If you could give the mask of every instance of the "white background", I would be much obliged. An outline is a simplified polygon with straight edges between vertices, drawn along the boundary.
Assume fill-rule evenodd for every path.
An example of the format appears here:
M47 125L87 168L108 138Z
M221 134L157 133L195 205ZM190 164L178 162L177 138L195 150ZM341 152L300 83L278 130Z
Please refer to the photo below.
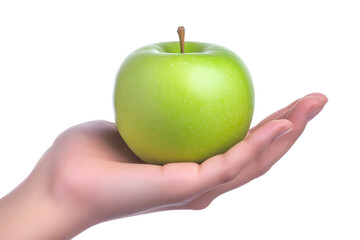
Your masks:
M217 43L233 50L244 60L253 78L256 92L256 106L253 125L272 112L311 92L322 92L328 96L329 102L320 115L308 125L306 131L285 157L264 176L215 200L205 211L175 211L158 213L122 219L100 224L78 235L75 239L207 239L360 239L360 204L359 110L358 83L360 79L360 8L355 1L225 1L158 1L1 1L0 7L0 197L4 196L15 187L26 177L57 135L70 126L83 122L98 119L114 120L112 98L115 74L123 59L136 48L151 43L178 39L176 30L179 25L185 25L187 40Z

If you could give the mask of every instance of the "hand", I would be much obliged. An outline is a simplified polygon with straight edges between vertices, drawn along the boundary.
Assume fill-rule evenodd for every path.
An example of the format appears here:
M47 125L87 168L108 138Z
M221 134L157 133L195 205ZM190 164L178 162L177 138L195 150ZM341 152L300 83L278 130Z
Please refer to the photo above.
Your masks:
M212 157L201 164L191 163L173 163L162 166L145 164L131 152L120 136L114 123L103 121L95 121L81 124L73 127L62 133L44 155L28 178L17 189L2 200L21 198L28 199L30 194L37 197L47 210L40 211L55 215L54 221L58 221L55 225L64 227L57 231L57 236L70 237L95 224L112 219L156 211L178 209L202 209L206 207L218 196L230 190L237 188L267 172L291 147L304 130L309 120L319 113L328 100L323 94L310 94L298 100L271 115L249 131L246 139L236 145L225 153Z

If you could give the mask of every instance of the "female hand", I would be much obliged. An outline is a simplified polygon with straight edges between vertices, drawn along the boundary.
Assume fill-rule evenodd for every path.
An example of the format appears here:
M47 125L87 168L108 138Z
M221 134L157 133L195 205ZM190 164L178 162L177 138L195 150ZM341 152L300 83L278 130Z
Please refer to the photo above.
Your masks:
M2 236L13 236L17 239L60 239L69 238L91 226L107 220L156 211L179 209L204 209L219 195L236 188L266 173L291 147L304 130L307 123L321 111L328 99L323 95L318 93L309 95L295 101L288 106L274 113L250 130L246 138L225 153L212 157L201 164L191 163L173 163L162 166L145 164L131 152L120 136L114 123L103 121L88 122L72 127L61 134L43 156L27 179L12 192L0 201L0 239L8 239ZM22 226L21 230L10 233L8 229L13 229L17 225Z

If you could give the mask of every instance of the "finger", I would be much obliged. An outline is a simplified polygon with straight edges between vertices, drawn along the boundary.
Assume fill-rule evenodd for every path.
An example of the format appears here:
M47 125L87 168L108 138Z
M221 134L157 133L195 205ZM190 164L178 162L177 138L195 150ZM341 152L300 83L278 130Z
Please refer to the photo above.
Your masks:
M304 130L308 120L312 118L314 114L321 110L328 100L324 95L318 94L313 94L305 97L293 108L288 117L294 124L294 129L289 133L274 140L259 156L257 161L250 162L237 178L230 182L222 186L212 190L204 194L200 197L189 204L187 208L196 209L202 209L212 202L216 197L226 192L241 186L265 173L287 152Z
M296 100L287 106L277 111L269 116L263 120L249 131L249 135L250 134L257 129L262 126L266 123L272 120L279 119L286 119L291 111L302 98ZM319 93L312 93L307 95L304 97L313 96L318 97L322 99L323 101L327 101L327 99L323 94Z
M268 122L272 120L280 119L284 119L283 115L284 116L286 116L296 104L300 99L298 99L296 100L287 106L273 113L264 119L259 123L255 126L249 130L249 135L253 132L257 130L257 129L261 127Z
M276 120L268 123L253 133L250 137L234 146L224 154L213 157L201 164L199 168L199 181L202 185L203 190L207 190L214 187L227 183L237 177L241 171L263 151L264 151L269 144L277 137L278 137L292 129L292 123L287 120Z
M270 158L264 162L267 164L273 165L275 162L285 154L302 134L309 120L322 110L328 99L324 96L307 96L300 101L299 102L296 107L292 110L287 118L289 120L294 123L294 128L292 132L285 136L278 139L268 148L266 154L265 152L263 158Z
M288 118L293 124L293 130L287 134L279 137L273 141L271 143L258 157L258 160L253 162L247 166L247 168L242 172L242 176L238 179L234 186L237 184L240 186L253 179L262 175L268 171L280 158L284 156L300 136L303 132L308 122L309 118L311 118L314 110L322 109L326 102L327 102L327 98L324 96L308 95L299 101L289 114Z
M275 120L265 124L265 125L255 131L250 137L234 146L224 154L216 156L207 160L200 166L196 182L201 184L201 190L197 190L198 193L203 193L184 206L182 205L173 207L176 209L186 208L195 209L202 209L212 202L212 200L221 194L234 188L237 187L236 182L244 169L255 160L256 160L258 155L261 154L272 141L278 137L288 132L293 128L293 124L287 120Z

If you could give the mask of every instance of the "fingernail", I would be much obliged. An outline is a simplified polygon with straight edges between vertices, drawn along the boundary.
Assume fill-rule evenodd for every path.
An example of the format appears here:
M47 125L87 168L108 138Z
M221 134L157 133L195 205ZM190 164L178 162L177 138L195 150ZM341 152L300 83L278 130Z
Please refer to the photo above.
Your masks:
M322 109L322 107L318 106L314 107L310 110L308 117L308 121L312 120Z

